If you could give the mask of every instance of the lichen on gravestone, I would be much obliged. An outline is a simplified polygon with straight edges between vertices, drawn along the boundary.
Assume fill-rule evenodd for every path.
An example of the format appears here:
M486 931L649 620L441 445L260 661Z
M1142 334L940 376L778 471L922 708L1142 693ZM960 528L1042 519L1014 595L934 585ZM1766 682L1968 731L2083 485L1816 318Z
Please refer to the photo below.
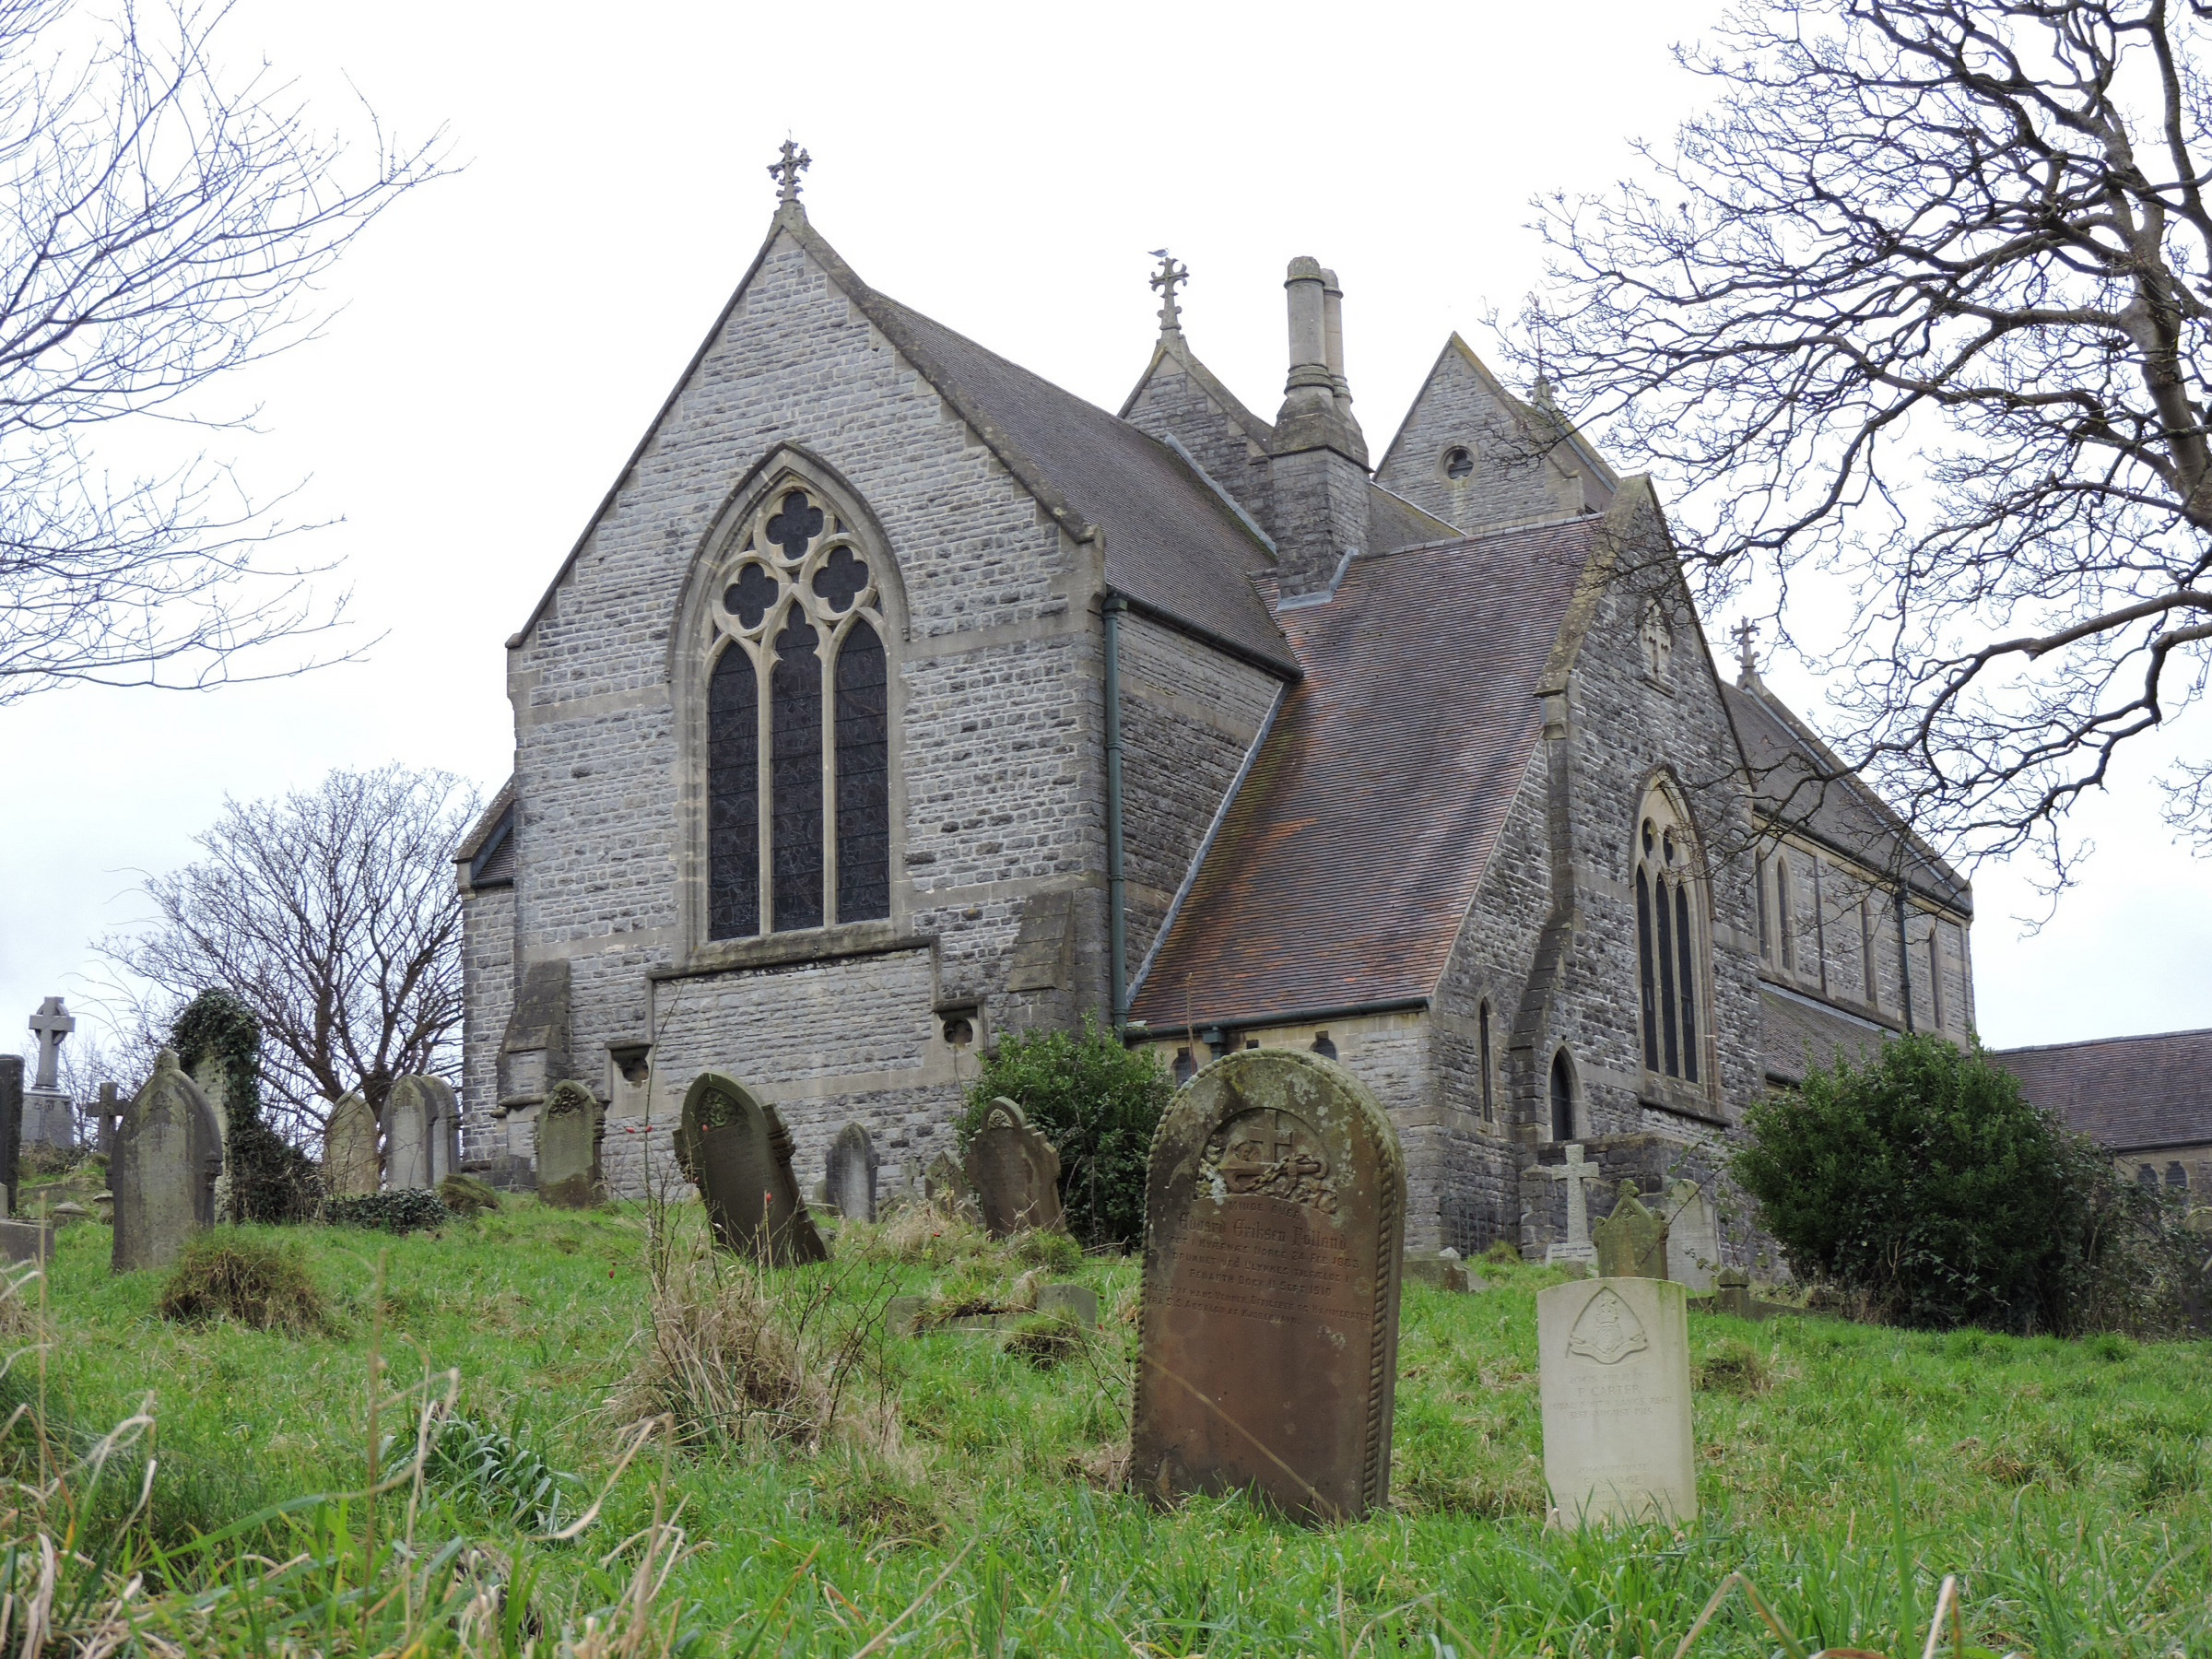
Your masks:
M1622 1181L1612 1214L1592 1228L1592 1241L1596 1253L1598 1277L1667 1279L1666 1252L1667 1224L1644 1206L1633 1182Z

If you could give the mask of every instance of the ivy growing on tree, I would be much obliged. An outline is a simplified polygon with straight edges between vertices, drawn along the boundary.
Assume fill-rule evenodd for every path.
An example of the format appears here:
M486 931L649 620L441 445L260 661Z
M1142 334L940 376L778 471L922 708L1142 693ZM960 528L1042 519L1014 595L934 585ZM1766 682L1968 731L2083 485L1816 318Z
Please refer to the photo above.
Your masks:
M229 1219L235 1222L288 1222L311 1218L317 1211L322 1195L319 1171L312 1159L283 1139L266 1122L262 1109L260 1066L261 1027L253 1010L232 992L218 988L204 991L188 1005L172 1026L171 1043L185 1072L195 1077L211 1062L221 1083L227 1130L226 1166L230 1178Z

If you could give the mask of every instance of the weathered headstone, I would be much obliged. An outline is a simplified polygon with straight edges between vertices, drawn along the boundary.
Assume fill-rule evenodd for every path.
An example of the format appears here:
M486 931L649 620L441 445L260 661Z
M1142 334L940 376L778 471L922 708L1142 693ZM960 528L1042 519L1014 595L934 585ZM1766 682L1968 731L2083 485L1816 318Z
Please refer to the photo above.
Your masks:
M1718 1274L1712 1300L1712 1312L1754 1321L1759 1317L1758 1305L1752 1294L1748 1275L1738 1269L1724 1269Z
M1547 1288L1537 1296L1540 1387L1546 1474L1554 1524L1576 1526L1596 1522L1662 1520L1682 1524L1696 1518L1696 1501L1686 1292L1680 1286L1652 1277L1598 1278Z
M429 1190L431 1186L429 1152L428 1100L416 1077L401 1077L389 1086L381 1113L383 1143L384 1187L394 1191Z
M0 1186L5 1186L6 1213L12 1214L16 1206L18 1178L18 1171L21 1140L24 1062L19 1055L0 1055Z
M1591 1241L1584 1182L1602 1177L1598 1167L1585 1163L1583 1147L1571 1143L1565 1147L1563 1166L1539 1166L1541 1173L1566 1185L1566 1241L1547 1247L1546 1265L1595 1264L1595 1250Z
M1455 1250L1447 1247L1435 1253L1406 1253L1402 1271L1402 1281L1427 1284L1446 1291L1465 1292L1470 1288L1470 1278L1463 1261Z
M334 1108L325 1132L324 1176L326 1190L332 1197L363 1196L377 1192L381 1185L381 1168L375 1116L359 1092L349 1093Z
M538 1195L546 1205L573 1209L589 1208L602 1200L603 1187L598 1158L602 1107L586 1083L566 1079L548 1091L540 1114L537 1144Z
M211 1106L193 1081L182 1072L173 1051L162 1049L153 1074L125 1111L111 1177L115 1201L112 1267L116 1273L171 1265L191 1235L214 1221L214 1186L223 1164L222 1135Z
M52 1260L55 1225L49 1220L0 1219L0 1259L15 1265Z
M973 1191L960 1164L947 1153L940 1152L931 1161L924 1174L924 1192L927 1201L952 1215L961 1217L980 1226L981 1214Z
M1003 1097L993 1101L982 1127L969 1144L963 1167L987 1230L996 1239L1025 1230L1059 1230L1065 1227L1058 1185L1061 1160L1043 1135L1030 1127L1019 1104Z
M726 1076L705 1072L686 1091L677 1139L678 1165L699 1184L716 1238L725 1248L780 1266L828 1260L828 1252L805 1205L792 1169L793 1143L778 1112Z
M76 1028L75 1018L67 1014L63 997L48 996L28 1022L38 1044L35 1081L23 1094L20 1140L26 1144L41 1144L65 1150L74 1147L76 1139L75 1107L69 1096L59 1088L58 1056L61 1044Z
M1665 1209L1667 1218L1666 1278L1684 1285L1693 1295L1709 1291L1721 1257L1717 1209L1700 1184L1685 1179L1675 1182L1667 1191Z
M1612 1213L1592 1230L1599 1277L1666 1278L1668 1230L1665 1221L1643 1205L1634 1182L1622 1181Z
M1387 1501L1406 1177L1397 1137L1376 1098L1343 1066L1299 1050L1240 1050L1206 1068L1174 1097L1154 1138L1147 1183L1147 1230L1131 1470L1132 1486L1163 1504L1183 1494L1252 1489L1287 1512L1312 1522L1356 1517Z
M94 1148L102 1159L112 1159L124 1104L119 1099L116 1086L112 1080L100 1084L96 1110L97 1123Z
M854 1121L846 1124L832 1141L828 1156L825 1186L827 1202L847 1218L871 1222L876 1219L877 1159L866 1127Z

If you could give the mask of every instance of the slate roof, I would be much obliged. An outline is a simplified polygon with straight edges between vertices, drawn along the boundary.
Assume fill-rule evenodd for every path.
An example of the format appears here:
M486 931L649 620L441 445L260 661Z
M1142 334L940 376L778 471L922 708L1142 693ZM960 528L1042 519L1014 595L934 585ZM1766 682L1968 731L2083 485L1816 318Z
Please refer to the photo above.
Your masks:
M1803 722L1755 677L1749 687L1722 684L1724 698L1742 746L1758 809L1885 875L1901 874L1909 888L1971 917L1971 886L1912 832L1898 815L1855 775L1836 776L1842 763Z
M452 855L456 862L469 862L476 858L485 843L512 807L517 798L517 776L511 774L474 823Z
M1888 1028L1772 984L1760 984L1765 1075L1771 1082L1800 1084L1809 1070L1831 1067L1839 1049L1853 1065L1863 1065L1882 1043L1897 1034Z
M1369 552L1388 552L1420 544L1459 537L1457 528L1386 488L1371 483L1369 494Z
M2061 1114L2071 1126L2116 1152L2212 1142L2212 1029L1994 1051L1988 1057L2018 1077L2031 1104Z
M1131 1016L1159 1029L1237 1021L1425 997L1432 993L1542 732L1538 687L1605 519L1594 515L1500 531L1354 559L1332 602L1277 613L1305 675L1290 690L1135 989Z

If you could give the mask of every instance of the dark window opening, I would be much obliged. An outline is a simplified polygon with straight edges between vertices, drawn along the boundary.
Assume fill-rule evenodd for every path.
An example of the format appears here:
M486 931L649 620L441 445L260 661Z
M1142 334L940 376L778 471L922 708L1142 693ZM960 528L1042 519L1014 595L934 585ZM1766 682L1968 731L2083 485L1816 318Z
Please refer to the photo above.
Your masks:
M942 1030L945 1041L951 1046L963 1047L971 1045L973 1041L973 1029L971 1021L968 1018L959 1016L949 1016L944 1021Z
M1698 1081L1697 1049L1692 939L1687 882L1676 885L1677 945L1679 959L1680 1019L1683 1065L1682 1077L1690 1083Z
M1480 1069L1480 1097L1483 1118L1487 1122L1495 1122L1493 1062L1490 1006L1486 999L1478 1006L1478 1062Z
M794 607L775 641L777 661L771 672L771 749L770 773L771 794L774 925L779 931L819 927L823 921L822 668L816 651L818 634ZM794 499L804 504L804 497L786 497L783 512L790 514Z
M2159 1184L2158 1172L2152 1165L2145 1164L2138 1167L2136 1179L2138 1185L2155 1190Z
M1312 1051L1324 1058L1334 1060L1338 1058L1338 1050L1325 1030L1318 1032L1312 1045Z
M1672 908L1669 896L1669 884L1663 880L1656 884L1654 901L1656 926L1656 948L1660 982L1660 1024L1664 1069L1671 1077L1681 1077L1677 1042L1677 1005Z
M1772 936L1767 879L1767 862L1762 855L1756 861L1755 879L1759 951L1761 957L1771 959L1773 952Z
M1774 862L1774 882L1780 962L1785 970L1794 971L1797 964L1794 933L1794 900L1790 873L1786 861L1778 856Z
M1650 885L1645 870L1639 868L1636 875L1635 890L1642 1020L1644 1065L1648 1070L1658 1071L1660 1065L1658 1025L1659 1013L1653 938Z
M1470 451L1464 447L1454 447L1448 451L1444 458L1445 471L1448 477L1453 479L1463 479L1471 476L1475 466L1474 458Z
M1565 1050L1556 1052L1550 1071L1549 1088L1550 1091L1551 1137L1554 1142L1565 1142L1574 1139L1572 1084Z
M1244 1041L1243 1046L1246 1050L1257 1050L1262 1046L1257 1039L1249 1039Z
M865 621L854 621L839 650L836 674L837 920L846 922L888 917L890 912L888 886L888 664L881 640Z
M2185 1192L2189 1186L2186 1170L2179 1161L2170 1162L2166 1171L2165 1183L2170 1190Z
M1184 1047L1177 1049L1172 1066L1172 1072L1175 1083L1180 1086L1188 1082L1195 1074L1197 1068L1191 1048Z
M717 939L749 936L760 932L759 819L759 698L757 668L745 649L734 643L724 648L712 669L708 698L708 807L710 937Z

